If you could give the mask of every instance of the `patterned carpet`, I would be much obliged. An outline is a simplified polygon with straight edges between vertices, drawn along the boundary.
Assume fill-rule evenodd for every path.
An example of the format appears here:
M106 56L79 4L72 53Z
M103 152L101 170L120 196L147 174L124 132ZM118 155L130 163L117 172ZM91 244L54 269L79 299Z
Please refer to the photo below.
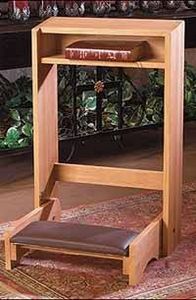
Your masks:
M184 187L184 194L182 224L182 239L175 252L170 256L166 258L162 258L149 264L142 280L140 284L134 288L129 286L127 277L122 275L121 262L116 261L99 259L84 257L76 257L35 252L27 255L21 262L22 265L10 272L4 270L3 244L1 244L0 253L0 299L43 299L196 299L196 230L196 184L190 184ZM161 194L157 192L144 192L128 197L104 202L94 205L82 206L71 210L63 211L62 218L63 222L79 222L89 224L101 224L107 226L112 226L140 231L161 211ZM0 236L8 225L3 224L0 228Z

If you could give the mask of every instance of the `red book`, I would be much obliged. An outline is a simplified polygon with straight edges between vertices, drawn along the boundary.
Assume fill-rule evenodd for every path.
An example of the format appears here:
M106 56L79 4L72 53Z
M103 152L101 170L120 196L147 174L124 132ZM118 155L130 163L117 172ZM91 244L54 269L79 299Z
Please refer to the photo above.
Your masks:
M91 41L81 41L73 43L66 47L65 52L65 59L84 60L112 61L123 62L132 62L140 60L149 57L149 49L147 41L101 41L93 40Z

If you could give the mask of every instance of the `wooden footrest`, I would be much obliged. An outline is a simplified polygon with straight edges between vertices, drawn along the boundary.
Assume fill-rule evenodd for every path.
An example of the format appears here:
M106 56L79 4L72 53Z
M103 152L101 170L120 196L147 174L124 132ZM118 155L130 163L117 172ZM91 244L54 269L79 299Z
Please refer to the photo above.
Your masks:
M59 222L37 221L30 224L15 235L11 239L11 243L19 245L28 245L28 247L35 246L45 247L58 249L62 249L85 252L99 253L120 256L129 256L129 247L131 243L137 235L135 232L126 230L102 226L89 225L79 224L63 223Z

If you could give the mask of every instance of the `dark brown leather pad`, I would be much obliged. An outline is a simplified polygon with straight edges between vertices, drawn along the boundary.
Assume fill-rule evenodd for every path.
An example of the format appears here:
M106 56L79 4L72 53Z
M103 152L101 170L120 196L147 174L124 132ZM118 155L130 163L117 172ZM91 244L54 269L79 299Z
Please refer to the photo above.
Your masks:
M56 222L44 221L39 221L32 223L22 230L11 239L11 242L17 244L30 245L45 246L53 248L60 248L70 250L74 250L88 252L99 253L124 256L128 256L128 247L131 242L138 234L132 231L102 226L80 224L76 224Z

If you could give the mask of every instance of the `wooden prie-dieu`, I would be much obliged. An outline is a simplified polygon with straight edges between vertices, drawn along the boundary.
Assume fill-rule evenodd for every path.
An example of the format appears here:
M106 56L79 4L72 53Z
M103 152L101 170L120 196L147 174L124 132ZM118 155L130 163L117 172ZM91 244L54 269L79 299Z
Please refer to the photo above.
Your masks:
M14 222L5 235L6 268L10 270L29 249L77 255L82 255L122 260L123 266L123 274L129 275L129 283L133 285L138 283L147 264L151 259L172 253L180 240L180 227L182 184L183 125L184 43L184 21L155 20L76 18L68 18L54 17L43 22L32 30L33 105L34 121L34 199L35 209L21 219ZM57 68L57 64L64 65L76 65L99 66L130 68L154 68L163 70L165 79L164 102L163 169L159 171L120 168L59 163L58 153ZM98 226L63 223L59 222L61 211L58 196L58 185L60 181L65 182L83 183L146 189L162 191L163 199L162 213L140 233L135 233L129 230ZM116 41L147 41L150 47L151 57L137 62L95 61L65 59L64 53L65 47L76 41L101 40Z

